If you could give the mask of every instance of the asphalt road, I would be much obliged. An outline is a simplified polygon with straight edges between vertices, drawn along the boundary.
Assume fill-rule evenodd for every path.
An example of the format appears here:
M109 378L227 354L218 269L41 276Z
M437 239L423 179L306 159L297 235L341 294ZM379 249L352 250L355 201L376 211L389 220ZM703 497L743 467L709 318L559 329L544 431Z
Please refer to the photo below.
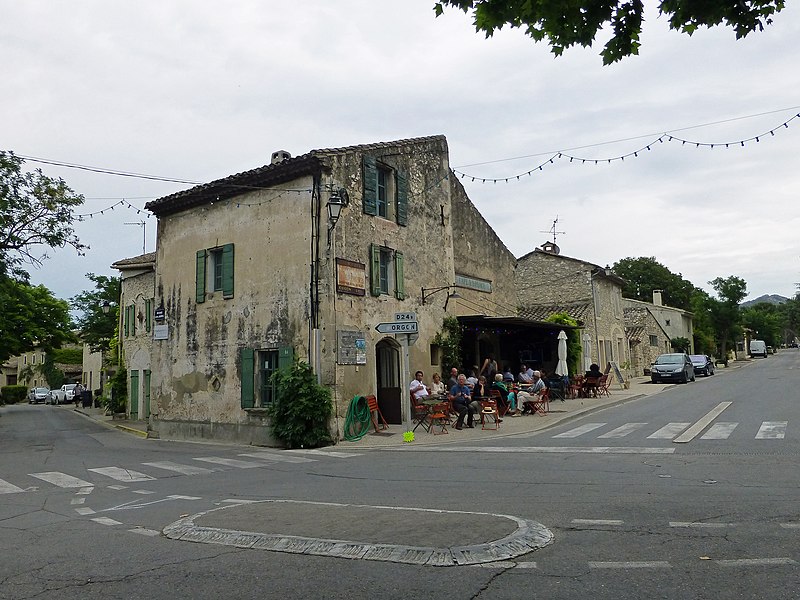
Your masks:
M404 598L420 596L439 598L800 598L800 505L798 501L800 352L789 349L767 359L604 410L545 431L481 442L358 452L336 447L317 454L242 447L144 440L84 419L66 407L20 405L0 408L0 598ZM490 541L515 529L497 514L540 524L553 535L551 543L508 559L448 567L292 553L231 546L212 536L199 542L168 538L163 529L194 515L194 524L240 531L385 544L447 548Z

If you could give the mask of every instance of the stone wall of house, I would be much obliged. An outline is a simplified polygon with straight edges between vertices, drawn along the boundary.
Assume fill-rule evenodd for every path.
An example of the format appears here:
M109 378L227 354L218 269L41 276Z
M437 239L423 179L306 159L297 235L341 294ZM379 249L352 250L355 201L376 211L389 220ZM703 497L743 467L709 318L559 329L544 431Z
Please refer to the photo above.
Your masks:
M634 300L624 299L623 303L626 326L636 331L635 335L629 338L630 354L630 372L632 376L642 376L658 355L666 351L669 346L669 340L663 329L645 304Z
M149 415L146 410L145 398L149 392L146 388L146 371L151 371L151 356L153 332L156 323L153 317L155 306L154 296L155 290L155 275L153 270L147 269L129 273L123 272L121 290L121 313L124 320L125 307L134 306L134 319L126 337L124 326L120 327L123 352L123 362L128 372L128 402L125 413L139 419L146 419ZM139 386L135 393L130 387L135 383ZM138 404L134 407L132 401L134 397L138 399ZM147 315L148 307L149 300L149 325ZM132 372L136 374L135 378L131 377Z
M151 426L164 437L179 437L227 439L256 443L270 443L263 415L241 409L241 348L270 349L291 346L297 356L306 357L308 347L309 291L311 252L310 192L289 192L282 189L262 189L244 193L235 199L209 204L159 218L156 278L155 306L164 305L169 339L154 341L152 356L151 406ZM196 301L196 255L198 250L217 248L234 243L234 296L224 299L222 292L208 292L203 303ZM284 189L312 190L312 179L308 177L294 182Z
M684 337L690 341L689 354L694 353L693 326L692 314L680 309L661 305L654 305L650 308L655 317L667 333L671 339L679 337Z

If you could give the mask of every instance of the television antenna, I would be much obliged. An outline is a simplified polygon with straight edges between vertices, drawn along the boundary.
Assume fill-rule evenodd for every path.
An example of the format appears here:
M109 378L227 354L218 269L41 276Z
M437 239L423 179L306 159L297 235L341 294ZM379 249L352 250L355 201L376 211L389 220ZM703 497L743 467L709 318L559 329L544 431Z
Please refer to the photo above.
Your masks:
M138 222L125 222L124 225L134 225L142 227L143 239L142 254L146 253L146 222L142 220Z
M560 217L556 216L550 229L545 231L546 230L540 230L541 233L548 233L552 235L553 240L553 244L557 246L557 234L566 234L566 232L557 230L557 224Z

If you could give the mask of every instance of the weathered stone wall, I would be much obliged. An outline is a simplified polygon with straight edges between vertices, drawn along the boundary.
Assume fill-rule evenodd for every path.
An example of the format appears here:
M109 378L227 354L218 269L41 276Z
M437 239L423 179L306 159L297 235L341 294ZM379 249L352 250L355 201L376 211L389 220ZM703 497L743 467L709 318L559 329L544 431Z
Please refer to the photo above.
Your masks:
M151 357L153 330L155 323L152 312L154 308L155 273L152 269L130 273L123 272L123 278L121 288L121 302L120 313L124 320L125 308L131 305L135 307L134 325L129 335L125 336L124 324L120 329L124 364L129 374L133 371L137 371L139 375L137 392L138 404L136 415L139 419L146 419L149 415L145 414L144 400L146 396L144 370L151 370ZM128 395L129 401L126 407L126 413L131 416L131 404L130 399L134 396L131 387L133 380L128 376ZM150 331L147 330L147 307L146 300L151 300Z

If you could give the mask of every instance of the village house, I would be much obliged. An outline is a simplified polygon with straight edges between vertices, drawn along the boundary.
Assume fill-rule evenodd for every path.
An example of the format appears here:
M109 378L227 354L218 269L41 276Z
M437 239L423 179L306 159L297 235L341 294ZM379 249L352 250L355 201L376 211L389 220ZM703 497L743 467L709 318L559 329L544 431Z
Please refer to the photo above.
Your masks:
M630 351L629 375L634 377L645 375L650 366L659 354L671 352L670 337L653 313L652 304L625 298L623 302L623 309L625 321L625 329Z
M541 338L555 349L558 327L518 317L514 303L516 261L472 203L450 169L447 143L443 135L406 140L313 151L294 158L284 151L275 152L269 165L210 182L151 202L145 207L158 217L152 309L156 329L150 355L150 427L159 437L225 439L271 445L266 410L275 394L271 373L298 358L310 363L320 383L332 389L335 409L334 438L340 438L343 418L353 396L375 393L386 420L399 424L410 378L417 368L427 374L456 365L442 365L436 342L446 316L457 317L464 330L462 368L468 368L490 353L508 361L518 361L518 341ZM410 313L416 316L419 332L410 336L376 332L376 326Z

